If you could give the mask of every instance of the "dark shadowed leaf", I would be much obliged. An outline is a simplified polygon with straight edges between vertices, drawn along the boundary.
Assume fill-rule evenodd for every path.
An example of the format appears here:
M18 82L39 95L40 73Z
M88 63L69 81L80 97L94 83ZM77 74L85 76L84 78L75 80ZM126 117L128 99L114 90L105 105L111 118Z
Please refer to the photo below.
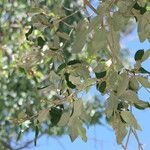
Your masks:
M144 50L142 49L140 50L139 50L136 52L134 57L135 61L137 61L141 60L144 54Z

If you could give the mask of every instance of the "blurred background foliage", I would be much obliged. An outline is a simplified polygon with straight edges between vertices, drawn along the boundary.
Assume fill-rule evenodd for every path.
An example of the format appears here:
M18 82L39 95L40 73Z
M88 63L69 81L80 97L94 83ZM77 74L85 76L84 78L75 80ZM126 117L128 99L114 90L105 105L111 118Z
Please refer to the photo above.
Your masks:
M26 41L26 35L31 27L30 24L31 20L31 16L38 11L43 11L49 14L49 21L55 20L57 18L61 18L68 15L82 7L81 2L75 0L71 2L68 0L63 1L57 0L18 0L1 0L0 3L0 104L1 102L0 109L0 149L16 149L27 143L22 143L19 145L12 147L13 143L17 137L18 132L19 133L20 129L19 125L13 124L10 121L12 117L18 119L26 114L31 116L38 112L45 105L41 103L41 96L37 90L37 84L48 76L50 69L54 66L51 66L51 56L43 60L45 61L41 63L36 67L30 68L31 63L27 64L26 68L27 72L17 64L23 59L21 56L26 53L35 49L36 53L40 47L37 48L32 42L37 40L37 44L39 44L41 41L42 34L37 30L34 31L31 41ZM96 112L92 119L91 124L100 123L101 113L101 104L98 98L92 98L96 100L88 104L86 101L87 112L90 113L92 109L95 113ZM56 135L60 136L64 134L65 132L64 128L62 127L51 126L50 120L48 120L42 124L43 127L40 134ZM83 15L79 11L77 14L65 20L66 24L62 23L54 29L63 32L69 33L70 29L67 24L77 24L82 17L83 19ZM49 31L45 29L45 34L49 34ZM47 80L43 84L43 86L46 86ZM70 55L66 50L66 56ZM32 132L29 128L26 132ZM65 45L69 48L69 43ZM39 37L39 43L38 42L37 37ZM51 95L48 90L49 97ZM34 129L34 125L30 127Z

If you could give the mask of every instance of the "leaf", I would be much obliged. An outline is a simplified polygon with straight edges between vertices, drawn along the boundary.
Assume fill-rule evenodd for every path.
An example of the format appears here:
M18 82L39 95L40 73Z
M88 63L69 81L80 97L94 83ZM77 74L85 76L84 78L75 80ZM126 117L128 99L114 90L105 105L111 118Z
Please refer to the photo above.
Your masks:
M107 34L105 30L101 29L99 29L98 27L94 30L93 37L89 43L88 44L88 51L89 55L93 55L93 53L95 53L100 50L103 49L105 49L107 44L107 39L106 41L107 37L106 34L107 36Z
M70 114L69 112L64 112L61 117L58 123L56 124L59 126L64 126L69 122Z
M140 76L137 76L136 79L140 82L142 86L146 88L150 88L150 81L149 83L148 78Z
M135 61L137 61L141 60L144 54L144 50L142 49L140 50L139 50L136 52L134 57Z
M80 77L76 77L72 75L69 76L69 81L71 81L74 85L78 85L82 83L81 82Z
M76 31L76 37L72 47L72 51L73 53L77 53L81 51L86 42L87 32L87 22L84 20L83 20L79 22L76 29L77 33Z
M102 81L102 82L97 84L96 86L98 91L101 91L99 92L104 93L106 88L106 81Z
M138 130L142 130L140 126L137 122L137 121L133 115L130 111L121 111L121 116L122 118L128 125L133 127Z
M78 129L78 133L84 142L87 142L86 129L81 126L79 126Z
M144 53L144 54L142 58L142 62L148 60L146 59L150 58L150 49L148 50Z
M45 42L42 37L38 37L37 39L38 45L39 46L42 48L44 46Z
M21 132L20 130L17 136L17 141L16 139L17 143L21 138L22 134L22 130Z
M67 65L70 65L81 64L81 61L77 59L73 60L72 60L67 63Z
M67 33L63 32L59 32L59 31L55 34L57 34L57 36L66 40L70 40L70 37Z
M131 103L133 103L139 100L137 95L134 91L130 90L126 90L119 98L123 100L125 100Z
M91 117L88 113L87 115L87 112L83 110L79 117L80 117L80 119L87 123L89 123L91 121Z
M37 119L40 123L46 120L48 116L49 112L49 109L44 109L39 111Z
M139 84L137 80L135 79L137 78L130 78L129 84L129 88L134 91L137 91L139 88Z
M115 60L118 61L120 46L119 42L120 40L120 32L117 32L112 29L108 32L107 37L107 39L110 51L111 51L111 56L112 54L113 58L117 59Z
M101 72L98 73L96 71L95 73L97 79L104 78L106 76L107 72L108 71L105 71Z
M65 73L65 77L68 87L73 89L76 88L76 84L75 86L70 80L69 82L69 78L70 74L69 73Z
M105 108L105 113L107 117L111 117L112 116L114 111L118 109L117 108L119 103L118 97L115 96L111 94L109 98L106 100L105 104L106 110Z
M150 22L149 12L148 11L143 14L144 15L138 16L139 15L135 16L138 18L138 33L140 41L140 42L144 42L147 38L149 41L150 37L150 31L149 20Z
M146 70L142 67L140 67L138 71L141 73L148 74L150 75L150 72Z
M118 82L119 82L118 85L117 92L118 97L119 96L124 93L128 86L129 81L128 74L126 73L122 73L120 76L120 78Z
M146 7L144 7L146 6L142 7L136 2L133 7L134 9L139 10L141 15L143 15L146 11Z
M46 17L47 16L42 13L39 14L35 14L32 18L31 20L33 24L33 26L36 26L34 27L41 29L39 28L44 29L51 24L48 22L48 18Z
M33 30L33 26L31 26L31 27L27 33L25 35L27 40L29 40L29 38L28 38L30 34L31 34Z
M57 69L57 73L58 73L65 68L66 68L67 64L66 66L66 63L62 63Z
M78 120L79 122L78 118L75 117L75 118L72 117L69 122L68 127L69 125L69 135L72 142L78 137Z
M150 103L143 101L140 100L135 103L134 104L135 107L142 110L148 108L150 108Z
M82 127L82 123L78 116L74 115L70 118L68 125L69 127L69 133L72 143L80 134L80 136L82 139L82 140L86 142L87 140L86 134L86 130Z
M57 124L59 121L62 115L62 109L61 108L53 107L52 107L50 112L51 122L52 126L58 125Z
M127 134L126 124L122 122L122 121L119 114L116 114L110 118L110 123L115 131L117 142L118 144L122 144L123 139L124 139Z
M39 133L39 128L36 124L35 128L35 132L34 143L35 147L37 145L37 141Z
M80 116L81 115L83 110L84 110L83 103L84 102L80 100L76 100L75 102L74 100L73 107L74 110L73 111L73 116Z

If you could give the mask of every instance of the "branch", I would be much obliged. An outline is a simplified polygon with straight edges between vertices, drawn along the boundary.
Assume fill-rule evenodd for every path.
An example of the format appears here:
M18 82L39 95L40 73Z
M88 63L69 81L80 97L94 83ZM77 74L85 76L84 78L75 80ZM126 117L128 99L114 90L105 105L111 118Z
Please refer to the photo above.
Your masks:
M34 142L34 138L33 140L28 141L22 146L15 149L12 150L21 150L27 147ZM38 140L41 136L42 137L43 134L42 134L38 136Z
M9 150L14 150L9 143L6 142L1 139L0 138L0 143L6 148Z
M83 0L85 4L86 5L90 8L91 8L94 13L98 15L99 14L97 10L92 6L88 0Z
M132 130L131 126L128 134L127 139L125 146L125 150L127 149L128 144Z
M141 143L135 130L131 128L132 132L134 135L136 139L138 144L139 150L144 150Z

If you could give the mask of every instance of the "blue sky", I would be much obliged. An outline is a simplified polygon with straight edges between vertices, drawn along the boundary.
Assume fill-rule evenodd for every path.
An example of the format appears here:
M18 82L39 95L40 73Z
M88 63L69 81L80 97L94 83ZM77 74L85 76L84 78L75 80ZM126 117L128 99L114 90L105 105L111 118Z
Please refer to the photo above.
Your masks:
M29 148L24 149L27 150L52 150L50 149L57 150L80 150L84 149L89 150L119 150L123 149L121 147L117 145L114 132L113 132L112 128L107 125L105 126L98 126L90 127L87 131L87 135L88 139L87 143L85 143L79 138L73 143L70 141L69 136L66 135L59 138L60 137L50 137L44 136L38 140L38 144L37 147L32 146ZM139 137L142 144L143 143L144 145L144 150L150 150L150 134L149 130L150 122L150 109L142 110L142 111L135 109L133 111L135 116L137 119L143 130L142 132L138 132ZM135 28L133 32L122 40L121 43L122 44L124 48L128 48L130 51L130 56L132 59L136 51L140 49L144 49L145 50L150 49L150 43L147 41L143 42L145 43L140 43L139 40L137 33L137 29ZM139 93L139 98L143 100L148 101L150 102L150 94L143 88L142 88ZM136 141L132 135L129 143L128 150L138 150ZM150 59L143 63L143 67L148 70L150 69ZM93 87L92 91L92 95L97 94L96 90ZM95 7L99 3L95 0L93 4ZM34 135L30 134L30 138L33 137L34 139ZM92 12L88 9L90 13ZM104 119L103 122L105 123Z

